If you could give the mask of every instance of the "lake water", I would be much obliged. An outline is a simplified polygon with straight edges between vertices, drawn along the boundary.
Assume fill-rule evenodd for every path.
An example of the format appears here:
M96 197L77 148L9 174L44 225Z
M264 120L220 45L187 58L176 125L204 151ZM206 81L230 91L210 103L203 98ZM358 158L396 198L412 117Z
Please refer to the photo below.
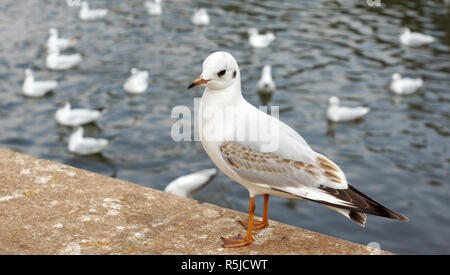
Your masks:
M184 105L193 110L194 97L200 97L203 89L185 89L200 74L202 60L213 51L226 50L232 53L240 64L244 96L255 106L263 105L256 89L262 67L266 63L273 66L273 76L278 89L267 104L280 107L280 119L298 131L315 150L329 157L343 169L350 183L364 193L392 209L410 217L408 224L369 215L365 229L333 211L314 203L271 197L268 218L363 244L377 241L383 249L402 254L425 253L450 253L450 233L450 145L450 7L443 1L381 1L382 7L369 7L365 1L219 1L164 1L162 17L150 17L143 6L143 1L91 1L92 7L107 8L111 11L103 21L83 22L78 19L79 7L69 7L65 1L31 1L1 0L0 10L0 146L37 157L49 159L161 190L172 180L179 176L213 166L199 142L174 142L169 132L175 120L170 117L173 106ZM68 137L72 129L57 125L54 116L58 103L69 100L76 107L104 107L108 110L99 121L86 127L87 136L115 136L113 142L100 154L86 157L73 155L67 149ZM62 72L48 71L45 66L45 42L49 27L57 27L62 37L78 36L80 40L75 50L84 54L86 59L77 68ZM248 191L220 173L210 184L196 195L194 199L245 212L248 208ZM326 119L327 98L333 95L339 96L344 105L367 105L372 109L364 120L355 123L329 124ZM25 70L29 67L34 70L37 79L56 79L61 83L54 93L38 99L25 98L20 94ZM401 97L392 95L388 89L391 76L395 72L424 79L424 85L417 94ZM132 67L150 70L149 93L131 97L121 88ZM433 35L438 41L425 47L409 48L399 45L398 36L402 27ZM255 50L249 47L247 32L248 27L275 32L276 39L269 48ZM190 17L196 7L206 7L211 18L211 24L203 28L192 26ZM262 214L262 198L256 199L258 216Z

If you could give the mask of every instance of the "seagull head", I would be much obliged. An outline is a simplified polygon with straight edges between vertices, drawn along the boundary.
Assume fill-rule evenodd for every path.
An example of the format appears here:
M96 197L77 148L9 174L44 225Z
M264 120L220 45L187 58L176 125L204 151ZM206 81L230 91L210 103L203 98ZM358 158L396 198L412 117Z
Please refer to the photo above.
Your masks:
M237 62L232 55L227 52L222 51L218 51L213 53L207 57L204 61L202 66L203 70L199 78L196 79L187 89L202 85L206 85L208 89L213 90L220 90L225 89L237 82L240 82L240 74Z
M268 75L266 76L271 77L271 65L264 65L263 70L263 74Z
M328 102L330 106L337 106L339 105L339 101L340 101L338 97L333 96L329 98Z
M401 29L402 34L403 33L407 33L406 34L411 32L409 28L405 27Z
M392 75L392 79L395 80L399 80L401 78L401 74L399 73L395 73Z
M48 32L49 32L50 35L57 35L58 33L57 29L55 28L50 28Z
M25 71L25 75L28 77L32 77L33 75L33 73L31 69L27 68Z

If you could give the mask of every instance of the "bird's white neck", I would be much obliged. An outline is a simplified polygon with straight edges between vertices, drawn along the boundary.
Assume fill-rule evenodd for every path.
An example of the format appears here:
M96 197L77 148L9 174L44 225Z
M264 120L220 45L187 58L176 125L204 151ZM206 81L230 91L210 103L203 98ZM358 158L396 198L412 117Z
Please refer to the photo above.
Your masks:
M263 69L262 75L261 79L267 81L271 81L272 79L271 72L271 68L267 66L266 65Z
M25 83L27 84L31 84L34 83L34 76L30 74L31 75L27 75L25 79Z
M202 98L203 105L207 104L209 106L225 106L241 100L245 100L242 95L241 90L240 75L239 77L239 73L235 81L228 87L224 89L213 89L206 87L204 92Z

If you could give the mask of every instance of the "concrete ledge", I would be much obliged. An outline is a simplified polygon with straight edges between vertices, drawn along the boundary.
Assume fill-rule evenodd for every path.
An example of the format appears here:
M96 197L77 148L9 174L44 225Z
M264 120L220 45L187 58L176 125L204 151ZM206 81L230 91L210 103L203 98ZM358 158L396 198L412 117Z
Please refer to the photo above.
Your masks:
M269 227L253 234L256 241L251 245L241 248L225 249L221 247L221 236L233 236L245 231L236 221L240 219L246 219L247 214L176 196L142 186L53 162L32 157L6 150L0 149L0 254L369 254L374 251L368 247L310 231L272 221Z

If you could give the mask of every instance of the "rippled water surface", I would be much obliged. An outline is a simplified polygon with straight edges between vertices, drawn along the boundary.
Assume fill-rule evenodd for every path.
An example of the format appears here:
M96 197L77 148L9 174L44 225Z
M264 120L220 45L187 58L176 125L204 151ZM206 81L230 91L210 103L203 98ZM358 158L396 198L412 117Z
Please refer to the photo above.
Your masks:
M264 105L255 90L263 64L272 64L274 78L278 89L267 104L281 106L280 118L299 132L315 149L335 161L345 172L350 183L376 200L409 217L408 224L369 215L366 228L360 227L335 212L314 203L271 197L268 218L364 244L377 241L382 248L397 253L449 253L450 217L449 167L450 99L450 8L442 1L381 1L383 7L368 7L364 1L215 1L166 0L162 17L150 17L143 7L143 1L91 1L93 7L107 7L110 11L106 19L93 22L81 22L77 17L79 8L66 6L66 1L31 1L1 0L0 8L0 146L37 157L53 160L161 190L175 177L213 166L199 142L174 142L169 135L174 120L170 116L173 106L186 105L193 110L194 97L201 97L202 89L186 90L187 86L201 73L201 61L210 53L219 49L230 51L240 63L244 96L254 105ZM73 155L67 151L68 136L72 129L56 125L54 118L56 103L69 100L76 106L88 107L105 106L108 112L95 124L88 125L86 131L89 136L116 136L102 154L84 157ZM62 37L78 36L81 40L75 50L86 56L80 67L62 72L48 71L45 67L45 43L49 27L58 27ZM195 196L197 200L246 212L248 207L248 193L243 187L221 174ZM328 96L337 95L345 105L368 105L372 110L365 119L355 123L331 124L326 121L325 113ZM61 84L54 93L38 99L25 98L20 93L26 67L33 68L37 79L57 79ZM394 96L387 90L393 72L424 79L424 86L417 94L402 97ZM149 93L137 96L128 96L121 88L132 66L150 70ZM408 48L399 45L398 34L403 26L435 36L439 41L426 47ZM247 42L247 30L250 26L276 33L276 40L269 48L253 50ZM195 8L205 6L211 17L211 25L203 28L193 26L189 20ZM262 198L257 198L257 214L261 216Z

